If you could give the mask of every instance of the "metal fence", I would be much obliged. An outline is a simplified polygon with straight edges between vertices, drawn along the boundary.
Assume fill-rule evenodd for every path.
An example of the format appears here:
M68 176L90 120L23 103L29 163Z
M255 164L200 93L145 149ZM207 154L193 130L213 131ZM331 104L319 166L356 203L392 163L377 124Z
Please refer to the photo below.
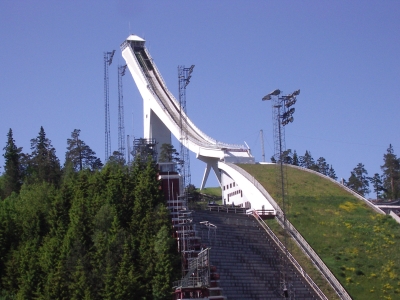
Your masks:
M341 299L351 300L350 296L344 288L325 264L319 257L313 249L308 243L294 227L288 220L287 222L289 232L302 251L307 255L317 268L330 284ZM248 173L239 167L231 163L225 163L237 171L243 176L253 183L270 203L274 207L277 212L276 218L281 226L284 227L283 221L283 214L281 209L276 202L260 183L252 176Z
M321 299L328 299L324 293L322 292L318 286L306 272L292 255L288 252L283 244L279 239L273 232L269 227L258 214L255 210L253 215L261 226L267 233L272 240L273 240L283 253L287 253L287 257L289 260L295 267L299 272L301 275L309 284L318 295Z

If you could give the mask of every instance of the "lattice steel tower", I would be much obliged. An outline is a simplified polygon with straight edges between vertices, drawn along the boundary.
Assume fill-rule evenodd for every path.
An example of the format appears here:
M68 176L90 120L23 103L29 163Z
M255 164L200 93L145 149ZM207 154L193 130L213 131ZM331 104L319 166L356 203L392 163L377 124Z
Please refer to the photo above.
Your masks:
M111 144L110 127L110 123L109 100L109 76L108 67L111 65L113 57L115 53L115 49L111 52L104 52L104 94L105 116L105 161L107 162L109 158L111 155Z
M125 74L126 69L127 65L123 65L125 66L118 66L118 150L120 154L121 158L125 158L125 136L124 115L123 91L122 75L123 77Z
M187 200L186 188L191 182L190 166L190 162L188 144L187 112L186 105L186 87L190 82L191 74L194 68L193 64L190 68L186 68L183 66L178 66L179 92L180 114L180 125L181 135L180 146L181 144L180 152L181 174L182 178L182 182L185 198Z
M284 96L280 96L281 90L277 89L264 97L262 100L272 100L272 107L274 134L274 157L276 164L277 199L281 199L281 204L282 214L278 216L284 227L284 235L285 257L282 257L281 264L282 266L280 274L280 292L283 298L295 299L294 291L292 285L292 278L289 277L289 263L287 258L289 253L289 246L288 239L290 234L287 217L289 214L290 207L287 195L287 172L285 164L287 163L286 159L285 126L294 121L293 115L295 108L289 108L297 102L296 96L300 94L300 89L291 94Z

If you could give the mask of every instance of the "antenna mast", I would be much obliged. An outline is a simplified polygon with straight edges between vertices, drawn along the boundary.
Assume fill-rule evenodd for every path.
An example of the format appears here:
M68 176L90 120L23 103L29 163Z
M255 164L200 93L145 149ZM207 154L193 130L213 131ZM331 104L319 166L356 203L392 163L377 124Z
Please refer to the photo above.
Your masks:
M265 156L264 141L263 135L263 131L261 128L260 133L261 142L262 150L262 162L265 162Z
M123 65L125 66L118 66L118 148L119 154L121 159L126 157L125 156L125 136L124 115L123 91L122 75L123 77L125 74L126 69L127 65Z
M104 92L105 114L105 162L107 162L111 154L111 144L110 127L110 123L109 100L109 76L108 67L111 65L113 57L115 53L115 49L111 52L104 52Z

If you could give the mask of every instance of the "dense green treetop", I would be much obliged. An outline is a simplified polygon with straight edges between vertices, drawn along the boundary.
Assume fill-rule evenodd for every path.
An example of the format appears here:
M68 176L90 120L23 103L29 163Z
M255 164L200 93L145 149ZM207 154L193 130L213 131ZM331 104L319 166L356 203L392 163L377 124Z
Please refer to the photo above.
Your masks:
M369 181L367 176L366 175L368 174L366 170L364 165L360 162L352 171L347 183L347 186L362 196L364 196L370 192L369 187Z
M396 155L394 154L394 150L391 144L390 144L388 149L383 158L385 163L381 167L383 174L383 185L386 190L386 198L391 199L396 199L399 197L400 185L400 162Z
M380 175L377 173L375 173L373 177L367 177L367 178L370 182L372 184L374 193L376 193L376 199L382 198L381 197L381 191L385 190L384 189L382 184L383 184L381 175Z
M10 127L7 137L7 145L2 149L6 152L3 155L5 160L4 169L3 195L2 196L3 198L9 196L13 191L18 193L21 187L22 183L22 176L21 171L20 156L22 149L17 147L13 138L13 133Z
M75 130L71 134L71 138L67 139L67 150L65 160L65 165L71 164L73 168L77 171L86 168L93 170L100 169L103 165L100 160L100 159L95 156L96 154L85 142L80 139L80 134L81 130L77 129L73 129Z
M179 162L179 154L176 150L173 145L167 143L163 143L160 148L160 152L158 157L158 161L161 162Z
M58 184L61 176L61 168L59 160L56 154L56 150L52 145L50 140L46 137L47 136L42 126L37 137L31 140L31 148L32 152L29 158L29 162L28 173L27 175L31 182L35 181L40 182L44 181L50 183L54 184Z
M135 160L131 166L122 165L117 163L108 163L100 169L94 168L81 159L79 151L83 149L85 144L79 141L79 131L74 131L69 144L69 164L61 171L54 149L41 127L38 137L32 140L32 154L24 156L27 173L19 192L13 193L0 202L0 299L169 299L172 283L181 274L180 269L179 256L172 234L171 218L160 193L156 164L151 158L146 161L141 159ZM5 149L17 150L10 131L10 140ZM2 187L5 177L3 173L0 180Z
M305 168L312 169L312 168L315 164L313 157L312 159L311 151L310 153L307 149L304 155L305 156L300 156L299 162L300 160L300 166Z

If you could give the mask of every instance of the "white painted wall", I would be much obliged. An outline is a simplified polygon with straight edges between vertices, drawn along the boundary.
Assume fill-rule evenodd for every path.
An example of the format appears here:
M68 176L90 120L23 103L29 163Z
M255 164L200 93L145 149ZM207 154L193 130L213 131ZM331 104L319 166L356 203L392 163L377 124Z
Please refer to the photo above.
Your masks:
M242 190L238 183L227 173L226 172L221 170L221 182L222 196L222 200L223 204L228 205L232 205L239 206L247 208L251 208L251 204L247 199L244 192Z
M221 178L222 186L228 184L230 185L231 183L235 182L235 186L243 192L243 197L239 198L240 196L236 198L232 198L235 205L243 204L247 201L251 203L251 208L254 209L260 210L262 209L276 211L272 205L268 200L257 188L254 183L249 180L237 171L228 165L223 162L219 162L218 167L221 171ZM227 199L227 194L235 189L225 189L225 192L222 188L223 199Z

